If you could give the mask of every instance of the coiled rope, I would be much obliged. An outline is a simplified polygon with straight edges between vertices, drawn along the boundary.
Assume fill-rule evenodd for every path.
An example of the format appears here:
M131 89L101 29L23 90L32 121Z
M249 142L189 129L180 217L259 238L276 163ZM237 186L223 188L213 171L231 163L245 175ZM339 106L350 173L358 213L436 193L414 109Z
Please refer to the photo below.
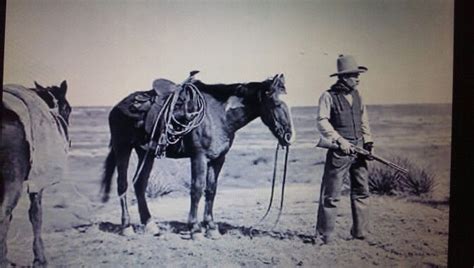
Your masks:
M164 111L164 117L166 121L165 131L163 132L167 144L175 144L185 135L200 125L204 118L206 106L205 100L198 88L190 82L187 82L182 85L179 90L175 91L171 97L171 102L167 102L168 104L163 107ZM184 91L186 98L184 101L187 108L188 100L193 101L197 110L189 113L185 110L185 117L187 121L190 117L192 119L187 122L180 122L173 113L175 105L181 94ZM187 92L190 95L186 95Z

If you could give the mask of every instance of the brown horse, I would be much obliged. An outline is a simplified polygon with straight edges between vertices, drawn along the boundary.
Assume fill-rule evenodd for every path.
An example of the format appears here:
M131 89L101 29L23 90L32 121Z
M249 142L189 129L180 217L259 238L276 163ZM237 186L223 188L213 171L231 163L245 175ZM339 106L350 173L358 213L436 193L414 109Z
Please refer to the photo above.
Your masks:
M36 88L28 89L21 86L11 85L4 86L2 112L0 148L0 267L4 267L9 263L7 259L7 235L13 211L20 197L24 182L28 184L28 190L30 202L29 217L34 233L33 249L34 255L34 266L46 264L43 243L41 236L42 214L41 200L44 183L53 183L52 180L60 179L59 170L63 166L67 150L69 146L67 130L71 108L66 98L67 84L64 80L59 87L55 86L44 88L35 82Z
M192 236L201 233L201 226L198 221L197 216L198 205L203 193L205 193L205 208L203 222L207 236L219 235L218 229L213 217L213 204L216 193L218 177L225 160L226 155L232 146L236 131L258 117L266 124L282 146L289 146L294 133L292 127L290 112L286 104L278 96L286 92L283 73L261 82L207 85L198 80L193 80L193 85L198 88L205 100L206 106L204 119L200 125L182 138L180 142L170 145L166 149L166 156L170 158L191 158L191 187L190 192L191 202L188 223ZM145 191L154 161L153 157L145 158L146 152L142 145L146 143L144 131L135 128L135 120L125 115L120 107L129 103L131 98L137 93L132 93L113 108L110 113L109 120L111 135L111 149L105 162L104 174L102 182L102 188L104 192L104 200L108 199L112 177L116 166L118 173L118 196L125 197L127 189L127 169L131 152L134 148L138 156L138 166L142 166L134 185L141 222L145 227L147 231L158 232L156 225L150 220L151 216L145 198ZM124 234L131 232L129 215L126 198L121 198L122 218L122 226Z

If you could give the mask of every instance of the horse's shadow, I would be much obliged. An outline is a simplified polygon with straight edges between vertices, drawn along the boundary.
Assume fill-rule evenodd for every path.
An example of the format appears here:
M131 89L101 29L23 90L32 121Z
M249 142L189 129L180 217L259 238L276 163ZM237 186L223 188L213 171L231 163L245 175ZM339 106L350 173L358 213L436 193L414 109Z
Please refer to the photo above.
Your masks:
M280 231L269 229L259 228L252 226L241 226L223 222L218 222L219 232L222 235L245 237L249 237L250 239L262 237L268 237L280 240L300 240L304 243L315 243L315 236L296 232L290 230ZM189 226L187 222L173 221L156 222L157 223L161 231L181 235L183 239L189 239L182 235L189 235ZM98 225L99 230L110 233L121 234L122 229L121 225L109 222L100 222ZM134 232L138 234L142 234L145 232L143 224L132 224Z
M161 231L178 234L182 234L189 233L189 228L187 223L175 221L171 221L167 222L156 222ZM122 234L123 227L119 224L114 223L110 222L100 222L97 224L99 230L104 232L116 234ZM130 224L136 234L140 234L144 233L144 226L141 224ZM91 227L92 225L87 226ZM74 228L77 229L79 228Z
M268 237L280 240L300 240L305 243L315 243L315 239L314 235L310 235L301 233L294 231L289 230L279 231L272 229L259 228L252 226L237 226L223 222L219 222L219 230L222 235L226 234L233 235L237 235L249 237L251 239L258 237Z

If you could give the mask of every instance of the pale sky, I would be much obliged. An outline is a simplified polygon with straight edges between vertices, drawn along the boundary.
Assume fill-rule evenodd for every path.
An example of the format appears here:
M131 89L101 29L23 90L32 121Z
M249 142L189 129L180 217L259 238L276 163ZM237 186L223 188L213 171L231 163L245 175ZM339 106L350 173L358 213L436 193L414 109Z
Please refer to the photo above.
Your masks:
M261 81L278 73L285 73L289 105L317 106L318 96L336 80L328 76L336 71L336 59L339 54L352 54L360 64L368 67L369 71L361 76L361 90L367 104L430 103L448 103L452 101L452 83L454 0L338 0L316 1L190 1L59 0L11 0L7 2L5 42L4 83L18 83L32 88L34 79L44 85L58 84L66 79L69 87L68 97L73 106L114 105L132 91L150 89L153 79L166 78L179 83L187 77L189 71L196 69L202 71L197 77L206 83L225 83Z

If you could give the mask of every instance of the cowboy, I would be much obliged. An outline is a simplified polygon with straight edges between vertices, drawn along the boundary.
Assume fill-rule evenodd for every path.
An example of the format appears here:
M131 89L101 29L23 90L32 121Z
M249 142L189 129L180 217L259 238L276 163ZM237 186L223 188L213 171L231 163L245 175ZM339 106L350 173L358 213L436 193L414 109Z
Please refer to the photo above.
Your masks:
M317 127L322 137L335 142L339 145L339 149L329 149L327 153L324 174L322 179L320 199L317 220L316 232L324 244L330 244L334 239L334 229L343 181L346 176L350 179L351 194L350 194L353 224L350 232L353 239L365 239L367 234L369 196L367 160L372 160L356 154L352 146L361 146L372 153L373 143L368 122L367 110L357 89L359 82L359 75L367 71L367 67L359 66L351 55L339 55L337 62L337 72L329 76L332 77L337 76L338 80L331 88L323 93L319 100L319 109L317 121Z

